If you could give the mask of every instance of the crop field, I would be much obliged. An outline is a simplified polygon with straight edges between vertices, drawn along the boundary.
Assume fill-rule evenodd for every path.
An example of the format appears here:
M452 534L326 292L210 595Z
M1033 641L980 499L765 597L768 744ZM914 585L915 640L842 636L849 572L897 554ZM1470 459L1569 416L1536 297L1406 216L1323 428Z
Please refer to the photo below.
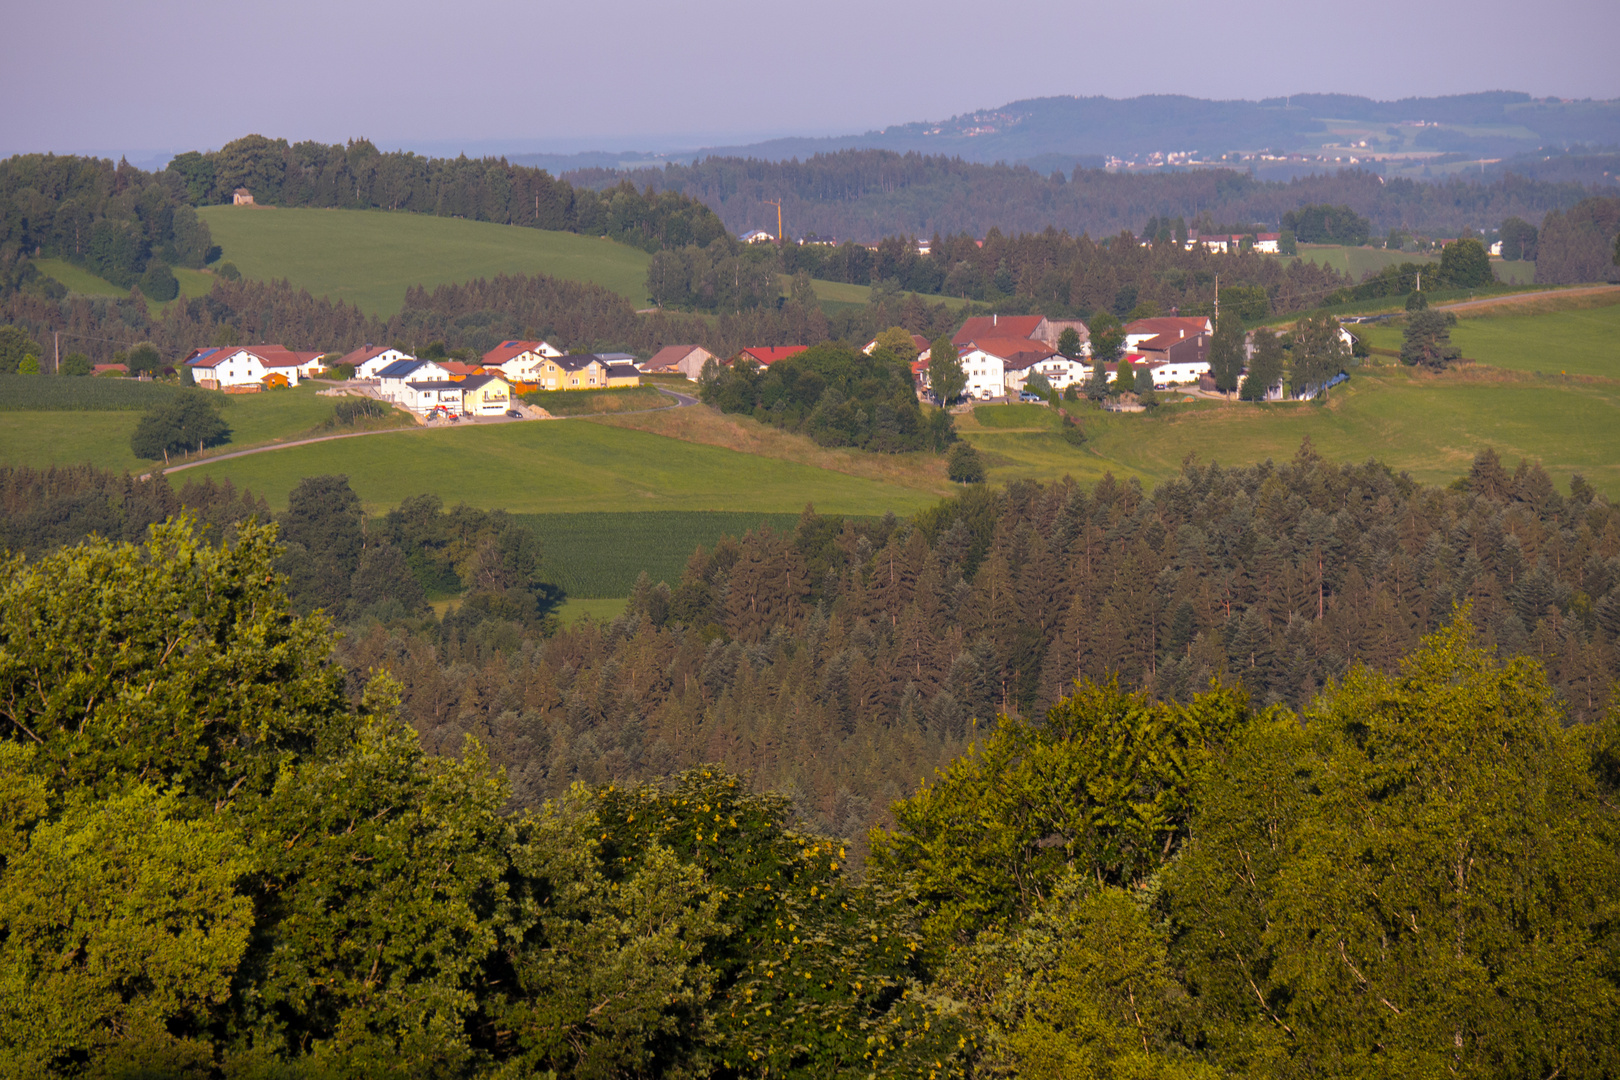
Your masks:
M544 580L562 586L570 599L597 599L627 596L644 569L652 580L677 585L690 553L699 546L712 547L722 535L739 537L764 525L778 531L792 532L800 515L729 512L652 511L621 513L568 513L513 515L534 530L542 541Z
M646 297L645 278L650 255L624 244L575 234L401 212L291 208L214 206L200 209L224 255L247 277L265 280L285 278L315 295L354 303L367 313L387 318L401 308L407 286L457 283L501 273L526 274L541 272L560 278L598 283L641 305Z
M0 461L37 467L85 462L116 471L145 472L152 464L134 456L128 443L141 414L137 411L67 411L41 408L29 410L0 410ZM249 395L219 395L223 416L232 429L231 442L213 450L209 454L226 453L264 443L287 440L306 434L332 416L337 399L318 396L314 385ZM128 380L98 379L60 379L62 383L85 383L174 390L162 384L143 384ZM352 439L311 447L337 455ZM38 377L44 382L56 382L55 377Z
M1378 248L1299 244L1297 258L1326 266L1341 272L1348 272L1357 282L1368 272L1376 273L1388 266L1409 262L1422 264L1439 262L1439 253L1412 253ZM1534 263L1523 261L1509 262L1493 258L1490 265L1500 281L1513 284L1531 284L1534 279ZM1294 258L1289 256L1277 256L1280 260Z
M304 475L345 473L368 513L379 513L418 493L435 493L447 502L520 513L561 513L599 511L698 510L796 514L809 502L828 513L880 515L891 508L902 515L933 503L936 495L900 484L847 475L795 461L761 457L609 426L603 422L564 420L466 426L447 430L420 429L297 447L199 466L194 475L227 478L265 494L274 508L285 507L288 493Z
M544 409L554 417L591 416L672 407L676 401L651 386L641 386L602 390L558 391L538 391L522 396L524 402Z
M1471 314L1464 312L1451 333L1452 342L1461 349L1464 358L1499 368L1531 373L1585 375L1620 380L1620 298L1611 298L1609 305L1547 314ZM1401 325L1370 325L1365 328L1369 345L1399 350L1404 332Z
M118 378L62 377L31 375L0 375L0 410L11 411L140 411L174 396L180 388L172 384Z

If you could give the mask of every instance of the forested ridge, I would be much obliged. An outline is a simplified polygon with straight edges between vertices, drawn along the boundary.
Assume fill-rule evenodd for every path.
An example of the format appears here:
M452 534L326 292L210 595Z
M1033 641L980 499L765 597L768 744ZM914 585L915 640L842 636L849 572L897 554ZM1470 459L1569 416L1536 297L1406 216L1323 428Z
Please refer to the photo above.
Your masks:
M1331 466L1305 451L1289 463L1231 470L1193 464L1160 488L1020 484L950 500L910 521L848 522L807 512L793 535L759 532L696 554L675 588L644 582L625 617L556 631L542 613L522 529L494 515L420 501L367 523L340 477L308 480L275 532L251 494L70 470L5 474L9 558L0 598L0 1071L27 1076L573 1077L1346 1077L1408 1075L1608 1077L1620 1068L1620 941L1611 915L1620 878L1620 710L1602 703L1613 675L1620 513L1577 481L1564 496L1532 465L1510 473L1483 454L1464 487L1426 490L1377 466ZM346 559L429 583L451 573L484 601L461 619L373 606L342 638L309 604L357 599ZM216 547L187 519L151 526L143 547L97 539L61 549L91 519L118 537L190 500L224 543ZM893 812L828 818L818 801L858 783ZM1558 651L1608 664L1591 700ZM865 861L850 842L876 816Z
M1086 168L1046 175L1023 166L971 163L955 157L876 150L841 150L788 161L727 157L634 170L582 169L563 174L579 187L610 188L627 181L641 187L698 199L714 209L733 232L762 227L775 231L776 209L762 200L781 199L783 215L794 235L816 234L872 244L888 236L985 235L995 228L1006 234L1054 229L1100 237L1139 227L1151 216L1183 217L1191 221L1206 213L1215 221L1280 226L1284 213L1311 204L1349 205L1381 234L1393 228L1433 236L1456 236L1464 227L1487 231L1511 215L1537 222L1550 210L1567 208L1598 192L1579 183L1540 181L1509 175L1487 183L1456 177L1433 183L1383 177L1358 169L1271 182L1225 168L1147 175Z

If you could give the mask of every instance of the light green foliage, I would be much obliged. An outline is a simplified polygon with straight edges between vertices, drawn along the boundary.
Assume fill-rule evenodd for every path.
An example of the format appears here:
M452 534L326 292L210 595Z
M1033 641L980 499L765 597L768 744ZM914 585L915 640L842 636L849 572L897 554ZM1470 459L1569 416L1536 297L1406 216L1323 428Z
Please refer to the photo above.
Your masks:
M1153 893L1097 886L1082 873L1071 873L1058 882L1051 897L1015 932L989 931L954 956L940 979L972 1003L986 1030L987 1051L981 1063L990 1074L1059 1080L1107 1080L1118 1077L1211 1080L1222 1073L1174 1046L1189 1003L1171 970L1167 929L1146 909Z
M918 350L910 332L899 326L893 326L879 333L876 338L877 347L887 349L899 360L908 364L915 360L918 354Z
M1116 394L1132 393L1135 391L1137 382L1135 366L1128 357L1120 359L1117 367L1113 387Z
M1248 720L1249 704L1240 692L1215 690L1184 706L1151 702L1147 698L1087 683L1049 710L1041 723L1003 716L983 747L958 760L935 783L895 806L896 832L873 834L872 872L879 881L910 880L920 904L930 945L935 949L970 941L978 931L1033 911L1070 867L1101 883L1132 885L1152 874L1185 836L1193 783L1209 748Z
M128 782L175 784L204 801L218 800L244 780L266 788L281 752L317 740L342 710L341 675L324 667L330 633L320 621L290 619L272 567L273 527L243 525L230 549L210 547L183 522L156 526L145 548L97 542L62 550L31 564L11 559L0 582L0 718L9 737L35 742L54 792L82 788L107 795Z
M1268 390L1282 379L1285 356L1280 336L1267 328L1261 328L1254 333L1254 353L1249 362L1249 369L1241 384L1240 397L1247 401L1263 401Z
M0 375L8 375L17 373L25 357L29 355L37 356L43 351L38 342L30 338L24 329L12 325L0 326Z
M1282 723L1250 727L1221 769L1210 770L1187 858L1170 874L1171 907L1188 927L1192 977L1202 989L1210 1026L1236 1053L1321 1075L1603 1076L1620 1067L1613 1035L1620 1020L1620 997L1605 959L1615 945L1608 911L1617 874L1614 810L1596 802L1580 739L1564 731L1541 669L1525 659L1501 665L1476 643L1461 614L1390 677L1358 668L1306 715L1303 730Z
M957 350L947 337L942 336L934 341L930 347L929 380L931 390L941 403L947 404L960 397L966 384L966 378L961 367Z
M18 367L18 373L25 376L35 376L40 374L40 363L38 357L32 354L27 354L23 358Z
M1464 238L1446 246L1442 253L1440 263L1440 277L1453 288L1472 288L1489 284L1494 280L1485 247L1480 240L1473 238Z
M1339 321L1327 312L1317 312L1300 319L1295 325L1292 337L1289 371L1289 389L1296 397L1311 392L1344 369L1350 362L1350 351L1339 336Z
M0 1074L43 1077L83 1060L115 1073L118 1064L160 1069L168 1076L210 1060L210 1046L195 1037L211 1009L227 999L232 975L245 951L253 918L252 903L234 888L249 864L228 817L181 820L181 800L139 783L104 800L71 806L58 820L34 828L27 850L9 859L0 884Z

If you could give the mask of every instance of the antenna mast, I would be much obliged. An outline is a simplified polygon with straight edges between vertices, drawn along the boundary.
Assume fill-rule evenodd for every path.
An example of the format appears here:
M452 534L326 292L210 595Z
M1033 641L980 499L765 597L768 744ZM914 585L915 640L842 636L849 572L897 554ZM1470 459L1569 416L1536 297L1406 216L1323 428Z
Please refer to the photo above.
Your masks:
M783 242L783 228L782 205L779 200L761 200L765 205L773 205L777 208L778 214L778 223L777 238L779 245Z

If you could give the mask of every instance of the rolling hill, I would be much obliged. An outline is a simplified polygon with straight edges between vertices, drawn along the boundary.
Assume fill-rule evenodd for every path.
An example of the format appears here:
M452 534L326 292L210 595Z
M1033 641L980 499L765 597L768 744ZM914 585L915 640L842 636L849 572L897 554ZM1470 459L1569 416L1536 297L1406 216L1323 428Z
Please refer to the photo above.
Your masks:
M386 318L399 310L409 285L431 287L497 275L544 273L560 278L602 284L639 305L645 302L645 278L649 254L613 241L567 233L403 212L257 207L213 206L198 210L223 252L222 261L234 263L244 276L267 280L284 278L316 295L353 303L366 313Z

